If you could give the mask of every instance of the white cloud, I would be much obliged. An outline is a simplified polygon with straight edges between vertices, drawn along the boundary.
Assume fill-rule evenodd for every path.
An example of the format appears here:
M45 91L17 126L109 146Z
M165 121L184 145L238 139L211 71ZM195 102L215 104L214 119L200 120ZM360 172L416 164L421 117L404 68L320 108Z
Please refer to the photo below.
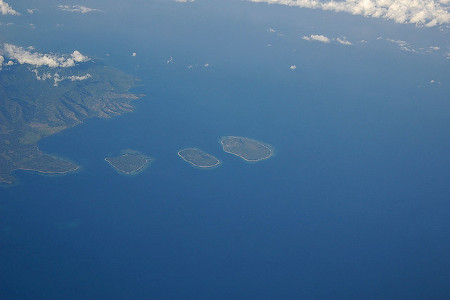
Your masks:
M13 9L10 5L2 0L0 0L0 11L2 14L3 15L20 15L20 13L19 13Z
M418 49L427 53L434 53L432 52L439 51L441 48L438 46L430 46L426 48L420 48Z
M71 76L65 78L72 80L70 81L80 81L85 80L89 78L91 78L91 74L88 73L82 76Z
M342 37L342 40L341 38L337 38L336 41L339 43L343 45L352 45L352 43L348 41L345 37Z
M44 54L36 52L33 53L20 47L10 44L4 43L4 53L9 59L16 60L21 64L28 64L33 65L37 67L42 66L47 66L52 68L61 67L65 68L68 67L73 67L76 63L88 61L90 59L86 56L82 55L79 51L75 50L71 55L49 54Z
M41 75L40 76L37 69L33 69L35 70L29 70L31 71L36 75L36 79L41 81L45 80L50 79L54 76L52 75L48 72L44 73Z
M205 63L204 66L205 68L209 67L209 63Z
M75 50L71 55L71 56L74 60L76 62L84 62L89 60L90 59L86 56L82 55L79 51Z
M429 54L442 49L438 46L431 46L427 47L415 48L408 42L404 40L397 40L389 38L384 38L380 37L376 39L379 40L384 40L398 46L400 50L407 52L416 53L427 54Z
M138 54L135 52L133 52L132 55L134 57Z
M291 65L290 68L292 70L296 70L297 69L296 65Z
M277 31L275 29L271 28L270 29L269 27L268 32L274 33Z
M42 81L49 80L53 80L53 84L54 86L58 86L59 82L66 80L76 81L80 81L85 80L89 78L91 78L91 74L88 73L82 76L73 75L64 77L65 76L61 76L57 73L52 74L49 72L42 73L42 75L39 75L39 73L37 69L33 69L35 70L29 70L35 74L37 80Z
M351 42L346 39L347 38L343 36L336 38L330 38L323 35L315 35L313 34L309 36L304 36L301 38L307 41L316 41L324 43L330 43L333 41L343 45L353 45Z
M27 9L27 12L30 14L34 14L35 12L39 12L39 9Z
M175 0L175 2L182 3L194 2L196 0Z
M386 40L392 43L397 44L400 48L402 50L408 52L412 52L416 53L417 51L411 47L409 43L403 40L396 40L387 38Z
M251 2L260 3L277 4L305 8L326 10L338 12L345 12L357 15L361 15L369 17L389 19L399 23L405 23L422 24L428 27L450 23L450 16L447 5L450 1L446 0L437 1L435 0L359 0L331 1L323 2L316 0L248 0Z
M170 57L167 61L166 63L168 64L172 63L174 59L172 58L174 57Z
M58 5L58 9L63 10L61 11L73 12L86 13L98 11L102 11L101 10L87 7L86 6L76 5L68 6L70 5Z
M53 76L54 84L54 86L58 86L58 83L62 81L64 79L57 73L56 72Z
M303 36L302 39L309 41L317 41L325 43L330 43L330 39L327 37L323 35L310 35L309 37L307 36Z
M5 62L5 57L1 55L0 56L0 71L1 71L3 66L10 66L14 64L12 61L8 61L7 63L3 63Z

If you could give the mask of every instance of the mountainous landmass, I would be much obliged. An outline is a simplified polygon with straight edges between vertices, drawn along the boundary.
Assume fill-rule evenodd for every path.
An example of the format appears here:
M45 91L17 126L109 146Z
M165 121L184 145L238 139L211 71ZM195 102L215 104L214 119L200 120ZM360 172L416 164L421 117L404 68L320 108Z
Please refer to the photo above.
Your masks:
M38 149L37 142L45 137L82 123L85 119L95 117L108 118L132 111L133 107L130 102L141 97L127 91L134 86L136 81L133 77L97 61L90 61L69 69L42 67L37 68L30 65L23 65L17 64L3 68L0 72L0 182L7 183L13 183L15 179L11 172L15 170L31 170L43 173L64 173L79 169L74 163L43 153Z

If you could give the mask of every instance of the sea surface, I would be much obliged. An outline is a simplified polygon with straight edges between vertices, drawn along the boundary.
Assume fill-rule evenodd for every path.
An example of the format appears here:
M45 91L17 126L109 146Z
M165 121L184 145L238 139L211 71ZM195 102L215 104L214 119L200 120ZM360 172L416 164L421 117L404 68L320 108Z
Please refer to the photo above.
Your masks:
M75 39L54 50L77 49L141 79L132 92L147 94L135 103L136 111L111 119L91 119L80 125L42 140L38 145L42 151L72 160L82 167L78 172L63 176L45 176L18 170L19 184L0 189L0 299L266 299L270 298L307 299L446 299L450 294L450 113L448 60L437 55L405 53L386 42L376 44L377 30L386 33L383 21L337 14L334 18L350 28L349 22L368 22L366 34L373 38L368 44L350 47L305 42L300 36L317 32L309 24L314 24L330 36L335 28L314 22L331 17L325 12L298 10L236 2L197 3L191 6L155 1L142 8L111 8L92 21L87 16L55 17L54 23L65 22L65 28ZM253 164L222 151L219 139L228 135L249 137L274 146L275 156ZM151 166L135 176L118 175L103 159L116 154L131 148L156 159ZM222 160L222 166L209 170L194 168L177 156L178 150L194 146ZM400 34L411 36L415 26L388 23ZM71 27L81 19L93 22L97 29ZM41 48L57 46L55 40L41 41ZM11 29L3 38L21 42ZM267 29L273 27L284 36L270 35ZM430 85L430 79L441 80L441 84ZM434 33L420 32L423 39Z

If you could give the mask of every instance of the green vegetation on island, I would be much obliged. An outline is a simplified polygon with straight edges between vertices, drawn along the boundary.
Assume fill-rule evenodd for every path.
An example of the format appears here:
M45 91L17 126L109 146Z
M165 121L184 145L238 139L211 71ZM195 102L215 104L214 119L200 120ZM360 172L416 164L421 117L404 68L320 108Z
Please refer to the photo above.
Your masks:
M247 161L254 162L262 160L267 159L273 155L273 148L269 145L258 141L243 137L230 136L226 136L221 138L220 142L225 152L238 156Z
M78 168L75 164L43 153L37 148L37 142L45 137L82 123L85 119L95 117L108 118L132 111L133 107L130 102L139 98L139 95L131 94L127 91L135 85L135 79L131 76L109 67L98 61L89 61L72 68L51 68L17 64L3 68L0 72L0 182L13 183L15 179L11 172L15 170L31 170L44 173L64 173L72 171ZM67 78L59 82L54 78Z
M105 160L116 170L121 173L128 175L133 175L138 173L144 170L153 160L151 157L148 157L136 151L132 150L124 150L121 156L111 157L106 157Z
M179 151L178 154L181 158L192 165L196 167L205 168L210 168L218 166L222 162L215 157L199 149L195 148L187 148Z

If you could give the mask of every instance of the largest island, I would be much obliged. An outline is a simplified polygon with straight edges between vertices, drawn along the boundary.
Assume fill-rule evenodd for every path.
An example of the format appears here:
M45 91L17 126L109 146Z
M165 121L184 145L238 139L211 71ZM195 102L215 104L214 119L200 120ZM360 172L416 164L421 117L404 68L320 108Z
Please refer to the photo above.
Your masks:
M135 78L122 72L97 61L90 61L70 69L71 74L64 74L70 71L64 69L41 67L37 70L29 65L12 65L0 71L0 182L7 183L14 183L15 177L10 173L15 170L31 170L43 173L63 173L76 170L78 166L73 163L44 153L39 150L37 144L39 140L45 137L82 123L85 119L95 117L108 118L132 111L133 107L130 102L140 97L127 91L136 84ZM68 78L69 80L58 81L54 78ZM52 79L48 74L54 74Z

